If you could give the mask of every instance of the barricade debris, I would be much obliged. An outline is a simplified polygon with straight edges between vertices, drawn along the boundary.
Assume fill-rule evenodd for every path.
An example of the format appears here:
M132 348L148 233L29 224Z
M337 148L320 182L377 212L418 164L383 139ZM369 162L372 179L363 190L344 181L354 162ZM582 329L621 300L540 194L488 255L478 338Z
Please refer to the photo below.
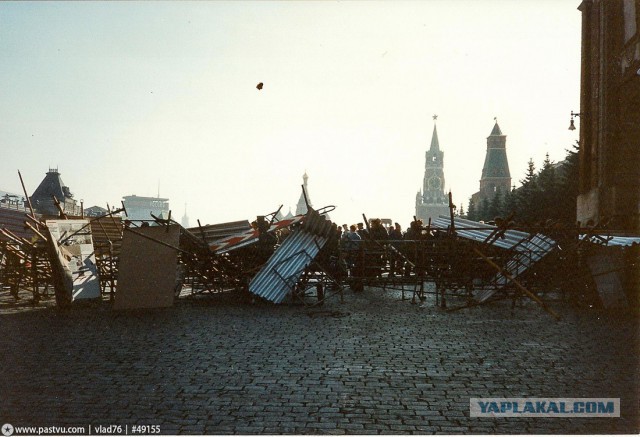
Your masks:
M279 221L275 220L280 210L257 218L253 225L246 220L186 228L171 219L152 216L146 221L123 220L119 213L127 210L107 207L103 216L87 218L67 215L54 195L51 203L58 209L58 217L37 215L31 206L25 189L25 202L0 202L0 292L8 291L17 300L19 290L31 290L35 304L53 288L58 307L70 307L75 301L108 298L116 309L150 308L171 306L177 297L234 292L275 303L299 301L307 305L322 304L326 298L339 293L342 298L345 285L357 292L369 287L398 290L410 293L412 303L425 300L428 292L434 293L436 305L447 309L447 301L467 302L447 310L452 311L506 299L516 301L526 295L554 317L559 317L547 304L547 297L555 293L565 293L562 298L607 307L638 306L640 236L612 232L603 228L562 228L552 225L536 228L516 227L512 215L494 225L454 217L454 207L450 195L450 214L424 224L415 219L403 239L390 240L380 231L381 221L363 218L368 230L361 240L339 241L337 227L324 216L333 206L315 210L308 205L306 214Z
M331 238L337 238L337 229L332 229L332 223L310 207L302 222L273 254L264 266L249 283L249 291L274 303L281 303L289 295L297 291L296 296L304 295L310 282L305 281L304 285L299 284L305 270L310 267L320 251ZM335 283L334 279L322 278L319 283L316 277L312 285L318 289L318 299L322 300L322 294L328 282ZM317 264L313 272L324 271Z

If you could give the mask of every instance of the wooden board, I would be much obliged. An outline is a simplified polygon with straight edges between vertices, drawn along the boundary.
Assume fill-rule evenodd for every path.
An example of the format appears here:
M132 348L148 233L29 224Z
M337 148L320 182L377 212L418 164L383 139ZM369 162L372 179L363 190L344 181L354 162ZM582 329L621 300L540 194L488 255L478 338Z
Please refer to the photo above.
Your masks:
M621 273L624 269L624 264L622 252L616 248L612 248L596 254L588 258L587 262L593 276L601 302L605 308L619 308L627 306L627 299L622 284L621 277Z
M160 241L174 247L179 247L180 225L171 225L168 230L166 226L158 226L142 227L124 231L119 263L117 289L115 294L114 309L156 308L172 306L177 275L178 251L157 242Z

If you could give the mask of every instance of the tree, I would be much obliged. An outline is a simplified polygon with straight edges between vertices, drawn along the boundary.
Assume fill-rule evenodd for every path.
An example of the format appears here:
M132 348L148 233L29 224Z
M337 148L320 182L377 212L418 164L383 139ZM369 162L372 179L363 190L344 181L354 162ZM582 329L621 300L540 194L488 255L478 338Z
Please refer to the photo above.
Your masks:
M488 220L493 220L497 217L502 215L503 203L503 198L501 190L497 189L495 192L493 197L489 203L488 212Z
M485 198L484 197L480 203L480 206L478 216L479 220L486 221L490 220L489 215L489 203L487 199Z
M502 217L505 218L509 216L513 212L517 213L518 208L517 205L517 197L515 185L513 185L511 190L506 192L504 198L502 208Z
M476 206L472 199L470 197L467 212L467 219L469 220L478 221L478 217L477 213Z
M537 181L537 175L535 171L535 166L533 160L530 158L525 178L521 182L522 186L518 193L517 200L518 210L520 219L531 224L537 220L537 211L540 192Z
M540 189L539 206L536 212L537 216L537 220L544 220L548 219L555 220L557 215L558 202L560 201L560 192L554 163L552 163L547 152L541 171L537 175L539 191Z

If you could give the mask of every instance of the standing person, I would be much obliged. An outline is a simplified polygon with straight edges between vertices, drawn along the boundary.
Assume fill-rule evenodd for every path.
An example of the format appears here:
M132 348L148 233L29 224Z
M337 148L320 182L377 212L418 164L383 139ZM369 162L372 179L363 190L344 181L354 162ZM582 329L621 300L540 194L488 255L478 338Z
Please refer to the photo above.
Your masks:
M364 224L361 222L357 224L357 232L361 239L363 240L369 237L369 233L367 229L364 228Z
M372 246L373 251L367 258L370 272L376 276L381 276L383 270L386 265L387 260L385 254L388 237L388 233L382 224L380 219L375 218L371 220L371 226L369 232L370 238L378 243ZM382 253L378 252L381 247L383 249Z
M358 233L356 225L350 225L350 233L347 233L345 248L345 261L348 267L351 278L350 287L353 291L363 291L362 277L364 272L363 269L363 265L360 254L362 239Z
M389 239L391 244L395 249L399 251L401 247L401 242L403 238L402 229L400 224L396 222L394 227L390 227L389 234ZM401 259L399 255L391 248L389 257L390 269L389 276L393 277L398 269L398 267L401 267Z
M361 238L356 231L356 225L350 225L350 231L344 234L341 242L343 250L345 254L345 260L349 268L353 266L355 258L357 257L357 252L359 249Z
M377 240L384 244L389 237L387 231L382 224L380 219L372 219L371 224L370 235L373 240Z
M351 250L358 249L360 245L360 241L363 240L357 231L355 224L350 226L350 231L345 235L347 235L346 239L350 242L349 249Z
M399 241L403 239L402 228L400 224L396 222L394 225L394 227L390 227L388 235L389 235L389 240L394 241Z
M423 255L422 246L420 242L424 237L423 234L422 221L418 219L411 222L409 229L406 232L404 237L405 243L405 254L409 260L415 264L415 273L418 274L423 271ZM405 276L409 276L410 272L405 268Z
M406 232L404 238L406 240L418 240L422 238L422 221L418 219L419 220L412 221L409 228Z

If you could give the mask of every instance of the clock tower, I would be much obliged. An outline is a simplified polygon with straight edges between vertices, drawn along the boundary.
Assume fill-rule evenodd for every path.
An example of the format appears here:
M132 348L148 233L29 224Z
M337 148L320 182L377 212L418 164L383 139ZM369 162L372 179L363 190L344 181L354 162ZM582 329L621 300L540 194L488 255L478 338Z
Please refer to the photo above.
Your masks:
M422 189L416 196L416 217L421 220L426 224L431 217L432 221L440 215L449 215L448 197L444 193L444 169L443 165L444 153L440 149L436 125L437 115L433 115L434 127L430 147L425 156L425 171Z

